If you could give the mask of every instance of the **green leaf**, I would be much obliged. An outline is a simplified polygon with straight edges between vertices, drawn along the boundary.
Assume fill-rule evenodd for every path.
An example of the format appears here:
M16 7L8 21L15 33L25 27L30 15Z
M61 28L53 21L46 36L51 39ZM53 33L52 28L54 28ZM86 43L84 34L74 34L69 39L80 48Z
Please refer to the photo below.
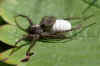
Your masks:
M74 27L75 26L80 23L85 26L92 23L96 22L96 24L83 30L83 27L80 32L79 30L70 32L72 35L78 32L78 34L71 38L75 38L69 42L66 38L66 42L62 42L64 43L58 41L54 43L39 42L39 40L36 45L33 49L32 51L35 52L35 56L32 56L30 60L28 62L24 63L20 62L21 59L25 57L25 54L29 46L29 41L27 44L26 41L19 43L19 46L24 44L25 42L27 45L28 46L24 46L19 49L11 56L9 56L11 50L7 51L3 53L3 56L15 61L15 64L17 64L20 66L58 66L100 66L99 61L100 63L100 56L99 58L100 52L99 54L100 47L99 49L100 43L100 30L99 32L100 25L99 27L100 21L99 23L100 19L99 13L100 15L99 9L94 6L93 6L89 9L84 14L82 13L89 5L82 0L26 0L6 0L4 4L2 6L2 17L11 25L8 25L0 27L0 40L5 42L9 44L10 45L14 45L15 41L22 37L23 33L24 35L25 33L16 27L14 20L14 16L21 14L29 16L35 24L39 24L40 20L45 16L54 16L58 18L61 18L75 16L73 17L81 16L85 17L90 15L93 14L96 16L89 19L86 21L81 20L75 21L73 19L72 23ZM22 19L17 19L19 24L26 28L27 22L26 20ZM100 1L99 1L95 3L97 4L100 3ZM49 41L48 39L47 41ZM13 61L12 63L14 63Z
M3 66L15 66L13 65L7 64L2 62L0 62L0 65Z

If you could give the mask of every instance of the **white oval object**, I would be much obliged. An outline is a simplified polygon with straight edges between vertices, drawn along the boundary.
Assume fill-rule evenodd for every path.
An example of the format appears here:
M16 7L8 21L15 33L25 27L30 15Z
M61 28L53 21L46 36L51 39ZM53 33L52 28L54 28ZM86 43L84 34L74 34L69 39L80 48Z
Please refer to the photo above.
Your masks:
M71 30L72 27L70 22L67 20L59 19L58 18L54 24L53 23L52 31L55 32L63 32L69 30Z

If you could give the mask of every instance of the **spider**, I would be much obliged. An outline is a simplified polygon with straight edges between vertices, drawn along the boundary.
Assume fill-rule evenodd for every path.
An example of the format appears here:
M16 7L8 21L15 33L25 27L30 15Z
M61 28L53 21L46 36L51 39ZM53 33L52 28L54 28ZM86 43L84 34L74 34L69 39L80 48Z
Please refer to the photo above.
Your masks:
M52 16L44 16L40 22L40 24L33 24L31 19L27 16L23 15L20 14L20 15L15 16L15 22L17 27L23 31L27 33L28 34L16 41L15 45L16 47L18 43L23 40L29 40L30 41L30 45L27 51L26 52L26 57L20 61L23 62L27 61L31 58L30 57L33 53L30 52L31 49L33 49L31 48L35 46L36 42L40 39L49 37L54 38L67 38L64 33L67 32L75 30L80 29L81 25L80 23L78 26L77 26L73 28L72 27L72 26L69 20L82 18L80 17L73 17L61 19L57 19L56 17ZM29 27L26 29L22 28L18 23L17 24L16 17L19 17L17 16L23 17L27 19L29 23ZM88 17L94 16L92 15L87 17L86 16L86 20Z

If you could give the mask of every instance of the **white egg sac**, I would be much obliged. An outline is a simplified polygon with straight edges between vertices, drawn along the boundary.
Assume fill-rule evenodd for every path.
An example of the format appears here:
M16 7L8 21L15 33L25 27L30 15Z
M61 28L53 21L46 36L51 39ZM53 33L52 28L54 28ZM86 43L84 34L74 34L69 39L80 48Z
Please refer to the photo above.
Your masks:
M55 32L63 32L69 30L71 30L72 27L70 22L67 20L59 19L58 18L54 24L53 23L52 31Z

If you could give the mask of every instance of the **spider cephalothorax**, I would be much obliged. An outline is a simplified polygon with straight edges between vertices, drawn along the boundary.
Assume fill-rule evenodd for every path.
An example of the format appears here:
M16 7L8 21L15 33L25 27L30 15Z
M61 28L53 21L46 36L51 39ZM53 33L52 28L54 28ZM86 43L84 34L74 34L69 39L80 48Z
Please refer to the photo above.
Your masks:
M43 32L43 31L40 26L41 25L36 24L36 25L29 26L29 28L27 30L28 33L31 34L39 34Z
M26 16L22 15L19 15L15 17L18 17L19 16L27 18L30 26L26 29L24 29L20 26L19 25L16 21L16 18L15 20L16 24L18 27L19 28L27 33L27 35L26 35L20 39L16 41L15 46L21 41L24 40L30 40L30 46L27 51L26 53L26 57L25 58L21 60L23 62L29 60L30 56L32 53L30 53L31 48L35 45L36 41L42 38L50 37L53 38L57 37L58 38L68 38L62 33L66 32L73 31L71 30L79 29L81 25L80 24L77 26L73 28L72 29L71 23L67 20L74 19L79 19L79 17L77 18L71 18L61 19L57 19L53 16L47 16L43 17L41 21L40 20L40 24L33 24L31 20Z

